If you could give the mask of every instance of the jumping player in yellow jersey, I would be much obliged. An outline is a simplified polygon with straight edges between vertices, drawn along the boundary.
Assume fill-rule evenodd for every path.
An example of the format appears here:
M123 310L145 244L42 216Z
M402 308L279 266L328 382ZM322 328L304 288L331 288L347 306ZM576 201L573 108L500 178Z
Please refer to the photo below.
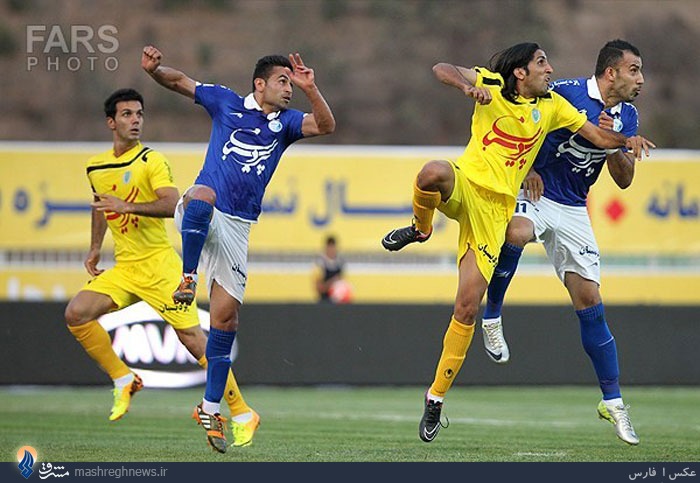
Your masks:
M142 380L114 353L109 335L97 321L100 316L143 300L160 313L175 330L180 340L204 368L207 364L205 350L207 339L199 324L196 305L176 305L172 300L172 281L180 276L182 261L170 243L165 229L164 218L172 218L179 196L168 161L162 154L143 146L140 141L144 114L144 103L141 95L133 89L122 89L113 93L104 103L107 125L113 134L113 149L88 159L87 174L93 192L91 242L84 266L93 277L68 304L65 313L68 328L85 350L114 381L114 401L109 420L118 420L128 411L132 396L143 387ZM243 400L233 375L229 370L225 394L231 413L235 447L250 444L260 418ZM107 227L113 236L115 249L115 266L107 270L99 269L100 252ZM226 448L224 439L223 448L214 448L223 453Z
M424 411L419 427L419 437L426 442L431 442L443 426L440 417L444 398L461 368L472 339L478 309L498 260L499 252L505 238L506 227L513 214L519 188L547 134L557 129L564 128L577 132L601 148L610 149L625 146L638 158L655 145L639 135L628 138L621 134L601 129L590 122L560 95L548 90L553 70L543 50L536 43L521 43L493 55L489 69L479 67L469 68L440 63L433 67L433 72L440 81L461 91L476 102L471 129L471 139L464 152L456 162L441 160L429 161L419 172L414 186L413 203L414 217L412 225L391 231L381 241L386 250L397 251L411 243L427 241L432 233L432 219L436 208L458 222L460 229L457 261L459 276L454 312L443 340L443 349L432 384L426 393Z

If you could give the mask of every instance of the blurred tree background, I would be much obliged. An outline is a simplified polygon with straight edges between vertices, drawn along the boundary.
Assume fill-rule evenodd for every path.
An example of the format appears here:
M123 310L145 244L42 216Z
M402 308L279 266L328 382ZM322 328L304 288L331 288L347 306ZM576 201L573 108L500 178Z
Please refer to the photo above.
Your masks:
M319 142L337 144L464 145L473 105L455 90L440 85L432 75L431 66L439 60L469 66L486 64L493 53L520 41L536 41L545 49L555 69L554 77L592 76L598 50L608 39L623 38L638 46L642 52L646 84L636 105L640 109L641 131L664 148L700 148L697 120L700 102L694 87L700 72L700 1L694 0L157 0L115 2L103 0L0 0L0 111L0 140L106 141L102 100L114 89L127 86L138 88L146 97L147 119L145 138L150 141L207 142L210 128L207 113L182 97L158 87L140 68L141 48L150 43L164 52L164 64L181 69L199 81L223 83L243 95L249 92L253 67L257 58L270 53L301 52L305 62L315 70L318 84L336 113L338 132ZM97 32L103 25L116 27L117 51L106 54L99 51ZM94 30L96 37L87 42L94 52L70 36L75 25ZM31 26L43 26L43 42L29 39ZM296 91L293 107L309 110L303 94ZM68 48L61 47L60 39L50 35L58 25Z

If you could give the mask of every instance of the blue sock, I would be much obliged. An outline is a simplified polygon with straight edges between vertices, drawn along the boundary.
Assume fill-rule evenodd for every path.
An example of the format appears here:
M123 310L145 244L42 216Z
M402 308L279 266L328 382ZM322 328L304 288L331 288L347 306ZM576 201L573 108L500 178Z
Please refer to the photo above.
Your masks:
M228 332L211 328L209 334L205 354L207 358L207 378L204 398L208 401L213 402L220 402L223 396L228 375L231 364L230 353L237 332Z
M608 328L604 313L604 307L602 303L576 312L580 321L581 337L584 349L592 361L603 395L603 399L607 400L621 397L619 382L619 367L615 340Z
M518 264L524 248L505 242L501 249L498 262L491 280L488 287L486 305L483 316L485 318L495 318L501 316L501 310L504 300L506 291L517 269Z
M213 211L213 206L205 201L194 199L188 203L183 216L181 232L182 236L182 245L183 273L196 273L199 260L209 229L209 225Z

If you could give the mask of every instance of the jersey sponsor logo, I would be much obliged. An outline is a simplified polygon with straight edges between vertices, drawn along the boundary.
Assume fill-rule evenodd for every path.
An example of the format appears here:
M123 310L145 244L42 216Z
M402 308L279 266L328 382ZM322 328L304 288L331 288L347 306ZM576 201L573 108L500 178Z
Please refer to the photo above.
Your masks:
M247 279L247 275L242 269L240 264L237 263L231 266L233 272L238 274L243 280L244 281L239 284L245 287Z
M593 164L604 163L606 155L605 150L595 147L587 147L576 142L576 135L571 135L568 140L557 146L557 151L556 156L559 157L564 154L567 160L572 166L572 172L577 173L585 170L585 177L591 176L595 171Z
M592 255L596 257L597 259L600 255L599 252L594 248L591 247L587 245L584 246L579 249L579 255Z
M279 143L276 139L271 143L267 145L260 145L245 143L236 136L245 133L249 135L259 136L261 130L258 128L251 129L247 128L241 128L233 131L222 149L222 160L226 160L233 153L232 159L241 166L242 173L250 173L252 168L256 168L256 173L259 177L265 169L265 165L261 163L271 157Z
M491 265L496 266L498 262L498 256L492 254L489 250L488 244L479 244L477 248L487 259Z
M505 163L506 167L514 167L517 162L519 170L523 168L527 162L525 156L533 149L542 133L542 128L538 129L533 136L525 137L510 134L506 126L518 128L517 124L525 124L525 117L501 116L494 121L489 132L483 137L482 142L484 146L484 150L494 143L505 148L512 152L505 155L506 160Z

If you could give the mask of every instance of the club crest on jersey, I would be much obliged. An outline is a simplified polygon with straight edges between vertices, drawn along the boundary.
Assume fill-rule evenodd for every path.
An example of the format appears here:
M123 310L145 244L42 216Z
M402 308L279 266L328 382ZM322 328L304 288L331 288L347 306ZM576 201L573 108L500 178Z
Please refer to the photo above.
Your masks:
M541 112L536 108L534 108L531 113L533 121L536 123L537 123L540 121L541 117Z
M613 130L616 132L621 132L621 131L623 127L623 123L621 119L617 117L615 117L613 121Z
M267 145L257 145L249 142L245 142L240 138L248 138L257 137L261 131L259 128L241 128L233 131L222 149L222 160L226 160L231 155L232 160L241 165L242 172L247 173L251 172L252 168L256 168L256 174L260 175L265 170L265 166L260 163L270 158L272 154L278 145L278 141L276 139L271 143Z
M128 184L131 178L131 171L126 171L123 175L123 182L124 184Z
M268 123L268 127L272 132L277 133L281 131L283 126L281 122L277 119L273 119Z

